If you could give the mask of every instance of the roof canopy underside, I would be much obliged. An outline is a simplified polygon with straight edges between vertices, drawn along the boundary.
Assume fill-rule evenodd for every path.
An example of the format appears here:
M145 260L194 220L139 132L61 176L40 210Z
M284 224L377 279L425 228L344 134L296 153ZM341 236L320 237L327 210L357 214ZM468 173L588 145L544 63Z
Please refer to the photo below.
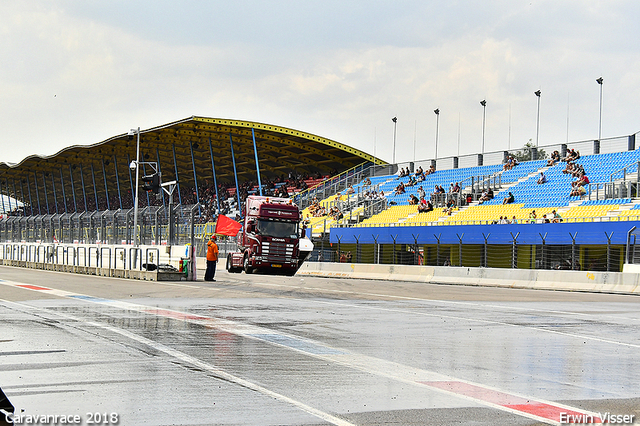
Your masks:
M331 140L303 132L277 126L253 122L199 117L190 118L149 129L140 131L140 161L159 163L163 181L178 180L181 186L194 186L194 166L199 185L213 180L212 154L218 182L234 182L234 174L231 144L232 139L235 162L239 181L257 181L252 129L255 134L260 169L263 179L287 174L291 171L302 174L341 172L364 162L386 163L361 151ZM100 194L104 194L105 180L110 192L119 184L129 188L131 176L128 163L136 159L136 139L125 134L121 134L100 143L88 146L74 146L64 149L51 157L29 156L17 165L0 164L0 192L14 193L13 185L39 186L41 191L52 185L59 186L62 181L65 188L72 191L72 184L90 186ZM151 168L143 167L141 174L152 174ZM16 189L14 195L21 199L20 190Z

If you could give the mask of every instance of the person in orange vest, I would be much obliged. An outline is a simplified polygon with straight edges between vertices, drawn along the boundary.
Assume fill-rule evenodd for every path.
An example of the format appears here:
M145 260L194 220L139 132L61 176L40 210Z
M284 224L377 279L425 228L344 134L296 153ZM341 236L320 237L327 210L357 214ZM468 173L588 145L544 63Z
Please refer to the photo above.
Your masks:
M205 281L215 281L214 276L215 276L216 266L218 259L219 249L216 243L216 236L212 235L210 240L207 244L208 247L207 252L207 266L204 278Z

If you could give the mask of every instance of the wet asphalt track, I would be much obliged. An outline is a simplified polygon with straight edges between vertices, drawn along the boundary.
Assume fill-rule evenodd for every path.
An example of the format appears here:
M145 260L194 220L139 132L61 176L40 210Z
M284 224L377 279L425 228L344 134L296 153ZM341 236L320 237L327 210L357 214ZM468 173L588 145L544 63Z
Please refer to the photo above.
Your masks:
M629 296L434 285L397 282L229 274L219 270L216 282L176 283L141 282L0 267L0 387L22 415L80 415L84 424L156 425L516 425L558 424L559 413L605 413L640 416L640 297Z

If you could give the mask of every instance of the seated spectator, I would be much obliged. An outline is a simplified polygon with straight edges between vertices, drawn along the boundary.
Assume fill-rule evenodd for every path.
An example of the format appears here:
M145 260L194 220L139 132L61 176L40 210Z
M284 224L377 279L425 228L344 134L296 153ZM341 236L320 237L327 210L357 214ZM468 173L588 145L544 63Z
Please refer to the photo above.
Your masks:
M433 206L430 200L425 200L425 198L421 198L419 203L418 206L418 212L420 213L433 211Z
M509 222L512 224L517 224L518 222L518 221L515 215L514 215L511 221Z
M586 194L586 190L584 186L580 185L581 186L575 186L570 193L570 196L577 196L581 197Z
M417 182L414 176L410 176L409 180L406 186L414 186L418 183Z
M538 180L537 179L537 184L543 184L547 182L547 179L545 175L544 176L544 172L540 172L540 176Z
M421 182L425 180L425 174L424 172L420 174L419 174L416 181Z
M355 191L352 185L350 184L346 191L346 193L347 195L355 193Z
M431 165L427 174L430 174L435 173L436 170L434 165Z
M419 201L419 199L413 194L411 194L408 200L410 206L411 205L417 205Z
M562 173L565 174L572 174L574 170L574 166L573 163L569 162L567 162L565 169L563 169Z
M543 223L550 223L550 219L548 218L546 214L544 215L543 216Z
M590 181L589 180L588 176L585 174L578 178L578 180L573 183L572 182L572 186L584 186L588 185Z
M574 161L579 158L579 153L577 153L574 149L570 149L567 153L567 156L562 160L568 162Z
M500 216L500 218L498 222L500 224L508 224L508 220L506 216Z
M530 223L536 223L537 219L536 211L535 210L531 210L533 211L529 214L529 219Z
M363 185L365 186L369 186L373 184L372 183L370 179L371 178L367 178L363 181Z
M396 188L395 193L394 195L398 195L402 194L406 192L404 183L401 182Z
M417 188L417 193L420 198L424 198L426 195L425 191L422 186L419 186L418 190Z
M480 197L478 201L479 201L479 204L483 204L482 203L489 200L487 191L486 190L482 192Z
M571 173L573 177L579 178L583 176L586 173L584 167L580 164L574 164L574 171Z
M510 192L509 191L507 198L506 196L503 200L503 204L509 204L514 202L514 197L512 193Z
M446 206L448 208L456 207L455 206L455 200L453 198L449 198L447 201Z
M423 170L421 166L419 166L415 173L416 178L417 177L423 173Z
M484 190L479 200L479 203L482 204L482 203L490 200L493 199L494 195L493 190L490 188L488 188L485 192Z
M550 159L548 160L547 165L548 166L550 167L554 165L560 161L560 154L556 149L552 154Z
M503 171L506 171L512 169L511 159L510 155L506 160L503 166Z
M558 223L562 222L562 218L559 213L555 212L557 211L555 210L552 211L552 216L553 218L552 223Z
M460 191L460 187L458 182L456 182L452 189L452 193L459 193Z

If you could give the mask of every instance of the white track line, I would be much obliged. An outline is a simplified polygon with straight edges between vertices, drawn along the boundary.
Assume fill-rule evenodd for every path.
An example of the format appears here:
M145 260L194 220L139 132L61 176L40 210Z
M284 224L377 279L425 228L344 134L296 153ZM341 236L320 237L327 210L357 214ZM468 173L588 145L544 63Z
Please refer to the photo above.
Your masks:
M459 383L471 388L482 389L488 393L497 392L516 398L525 399L540 404L577 413L596 414L553 402L512 393L507 394L498 389L445 375L400 364L327 346L314 341L260 327L217 318L195 315L190 313L121 301L94 297L62 290L9 281L0 281L0 284L50 294L81 301L180 320L217 329L251 339L258 340L330 362L368 373L458 397L479 404L549 424L558 425L558 421L536 415L523 410L497 404L479 396L471 396L438 387L435 383ZM326 352L317 352L306 350L304 344L326 349ZM297 347L287 343L291 341L301 343ZM442 315L432 314L441 318ZM278 337L274 340L268 337ZM123 334L128 332L123 330Z
M80 323L110 331L148 346L156 350L181 361L207 371L219 378L236 384L288 404L292 405L305 412L337 426L356 426L356 425L315 408L294 399L268 389L264 387L231 374L185 353L128 331L111 326L84 319L71 315L57 311L32 306L0 299L5 305L18 307L25 313L33 315L33 310L45 312Z

